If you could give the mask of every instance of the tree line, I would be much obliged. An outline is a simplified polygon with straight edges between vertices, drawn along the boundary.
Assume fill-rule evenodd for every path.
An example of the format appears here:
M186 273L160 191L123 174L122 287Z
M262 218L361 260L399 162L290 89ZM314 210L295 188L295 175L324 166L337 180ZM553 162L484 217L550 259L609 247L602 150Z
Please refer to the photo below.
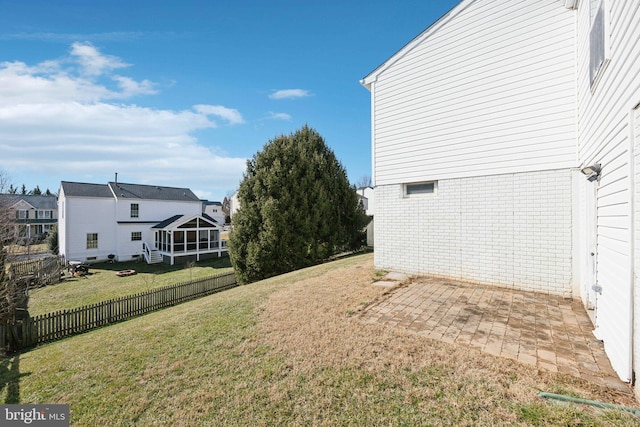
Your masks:
M7 189L8 194L31 195L45 195L50 196L55 194L51 192L48 187L43 193L38 185L32 190L29 190L28 191L24 183L19 189L12 184L11 183Z

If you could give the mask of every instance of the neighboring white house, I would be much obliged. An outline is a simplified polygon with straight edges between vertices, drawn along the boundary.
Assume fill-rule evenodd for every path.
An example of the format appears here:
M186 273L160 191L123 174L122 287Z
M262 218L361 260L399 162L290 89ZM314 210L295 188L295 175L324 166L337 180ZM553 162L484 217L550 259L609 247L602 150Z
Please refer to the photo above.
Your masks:
M0 194L0 206L9 216L8 220L14 224L13 230L10 230L11 236L19 241L31 241L40 240L46 236L49 232L57 224L57 198L53 195L31 195L9 194Z
M62 181L58 200L59 212L59 252L69 261L76 260L85 262L102 261L113 258L118 262L143 257L148 263L164 261L171 264L180 259L200 259L204 257L220 256L227 252L226 243L220 237L221 225L213 218L203 212L203 204L190 189L111 182L105 184L78 183Z
M374 215L375 203L374 191L373 187L362 187L355 190L359 196L364 208L367 215L372 216Z
M240 203L238 194L237 190L231 197L229 200L229 205L230 215L231 219L239 209L240 207Z
M222 208L223 207L221 202L214 201L202 200L202 212L208 215L214 219L220 224L223 225L225 224L225 214Z
M595 0L464 0L361 81L371 92L373 181L375 185L375 267L444 276L500 286L580 298L593 316L596 334L602 341L614 368L622 380L631 381L640 362L640 186L640 1Z

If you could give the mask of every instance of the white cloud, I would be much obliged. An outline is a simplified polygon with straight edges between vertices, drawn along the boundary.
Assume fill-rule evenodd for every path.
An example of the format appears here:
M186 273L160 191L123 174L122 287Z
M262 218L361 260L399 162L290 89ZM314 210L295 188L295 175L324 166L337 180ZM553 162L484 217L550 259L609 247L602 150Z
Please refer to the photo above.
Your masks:
M146 79L140 82L137 82L131 78L117 75L111 78L118 83L118 85L122 92L123 97L128 97L140 95L147 95L156 94L157 92L154 88L154 84Z
M308 90L300 89L285 89L283 90L277 90L269 94L269 98L278 100L281 99L293 99L311 96L311 94Z
M206 105L200 104L193 107L195 111L201 114L208 115L213 115L221 118L229 122L229 124L238 124L245 123L241 115L237 110L218 105Z
M212 188L221 188L221 193L236 186L246 166L246 159L225 156L214 147L205 146L193 136L194 132L217 127L216 117L235 125L244 122L239 111L219 105L197 105L185 110L156 109L132 104L110 102L114 100L157 93L154 83L148 80L137 81L127 76L110 75L110 71L127 66L117 57L104 55L91 45L75 43L70 57L47 61L31 66L19 61L0 63L0 168L9 169L15 179L20 180L19 175L41 174L61 180L85 180L91 182L105 182L113 178L113 173L117 171L125 182L194 187L204 194Z
M89 43L84 43L76 42L72 44L70 55L77 57L78 60L83 69L84 73L91 76L97 76L109 71L120 68L128 67L130 65L125 63L117 57L108 55L101 54L94 46Z
M271 112L270 110L269 115L269 119L280 120L290 121L292 118L292 116L286 113L278 112Z

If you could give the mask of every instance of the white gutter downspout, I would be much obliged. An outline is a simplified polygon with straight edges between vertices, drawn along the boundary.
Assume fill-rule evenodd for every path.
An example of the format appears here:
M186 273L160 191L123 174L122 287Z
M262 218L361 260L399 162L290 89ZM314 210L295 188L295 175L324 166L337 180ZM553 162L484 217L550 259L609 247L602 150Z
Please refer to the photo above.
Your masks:
M635 226L636 214L635 212L638 201L635 194L636 186L635 147L635 129L639 126L636 122L636 112L640 106L640 103L629 112L629 123L631 124L629 132L629 173L630 177L629 181L630 191L630 231L632 229L630 243L631 251L630 262L630 278L631 282L630 291L630 302L631 306L629 323L631 327L630 340L630 364L631 368L630 377L630 383L634 389L636 397L640 394L635 388L635 374L636 370L635 361L637 357L634 346L636 341L635 337L636 333L635 326L635 307L636 265L636 255L637 247L636 240L639 236L637 235L639 231Z
M375 120L375 81L370 83L371 101L371 142L372 146L371 151L371 162L372 184L375 189L376 183L376 178L375 173L376 169L376 165L375 158L376 160L375 151L376 143Z

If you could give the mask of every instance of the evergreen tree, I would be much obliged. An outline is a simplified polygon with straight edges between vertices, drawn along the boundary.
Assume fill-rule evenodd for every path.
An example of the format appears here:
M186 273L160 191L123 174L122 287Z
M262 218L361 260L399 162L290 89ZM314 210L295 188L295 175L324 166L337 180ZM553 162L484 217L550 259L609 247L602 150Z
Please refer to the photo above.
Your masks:
M16 194L18 189L11 184L8 189L8 194Z
M50 190L49 189L48 187L45 192L46 197L47 196L51 196L52 194Z
M21 191L20 195L27 195L28 193L26 189L26 188L25 184L22 184Z
M57 255L59 254L58 231L57 227L52 227L54 228L50 229L49 234L47 238L47 245L49 250L51 254Z
M345 170L319 133L306 125L289 136L283 135L270 141L247 164L247 169L239 189L240 208L231 221L233 227L229 243L230 257L240 283L258 280L318 263L343 250L360 248L364 243L367 218L353 188L349 184Z
M41 195L42 193L38 185L30 192L30 194L35 195Z

